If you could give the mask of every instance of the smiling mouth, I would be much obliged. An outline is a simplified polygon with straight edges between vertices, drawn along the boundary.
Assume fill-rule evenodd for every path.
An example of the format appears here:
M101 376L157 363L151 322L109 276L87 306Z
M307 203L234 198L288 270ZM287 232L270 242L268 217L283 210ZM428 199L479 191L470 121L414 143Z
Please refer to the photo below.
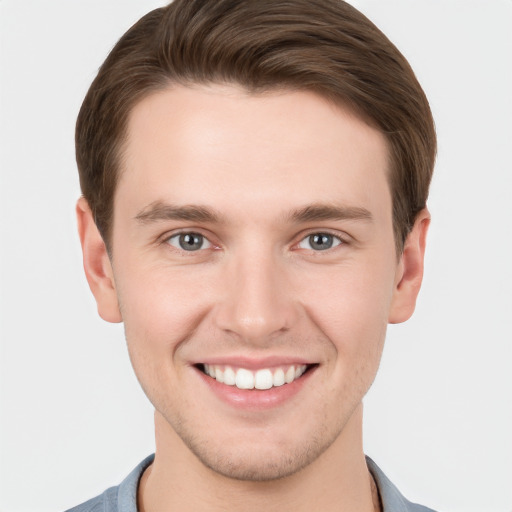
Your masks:
M218 365L200 364L196 366L204 373L218 382L244 390L265 390L290 384L301 377L317 365L289 365L273 368L265 368L254 371L243 368L236 368L226 365Z

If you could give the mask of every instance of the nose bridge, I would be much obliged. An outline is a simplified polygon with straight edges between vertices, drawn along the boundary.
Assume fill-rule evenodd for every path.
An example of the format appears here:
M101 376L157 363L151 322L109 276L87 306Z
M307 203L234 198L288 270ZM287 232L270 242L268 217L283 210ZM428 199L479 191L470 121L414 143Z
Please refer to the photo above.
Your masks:
M217 312L217 318L218 324L222 329L236 334L247 341L263 341L276 332L288 330L294 321L295 307L287 282L287 276L281 260L270 248L257 249L246 247L230 257L225 269L225 294Z

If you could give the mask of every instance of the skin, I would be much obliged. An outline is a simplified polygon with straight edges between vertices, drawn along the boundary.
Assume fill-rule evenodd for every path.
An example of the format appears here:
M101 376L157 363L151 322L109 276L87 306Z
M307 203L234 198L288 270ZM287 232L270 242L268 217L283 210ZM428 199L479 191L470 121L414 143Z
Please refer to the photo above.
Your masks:
M241 506L246 510L354 510L367 511L379 509L362 450L362 400L377 373L388 322L403 322L412 314L422 278L425 239L430 217L426 209L419 214L401 255L397 255L393 235L391 199L387 178L388 151L384 135L347 111L329 103L313 93L284 91L253 95L234 85L173 87L143 99L131 113L122 171L115 195L112 247L110 258L83 197L77 207L86 274L101 316L109 322L124 322L130 357L138 379L155 408L156 459L141 481L138 498L140 510L231 510ZM217 358L259 361L265 357L296 359L313 364L298 392L275 407L237 407L213 394L195 364ZM179 232L202 234L204 243L198 251L180 249ZM327 233L333 247L321 251L311 245L310 234ZM193 205L195 217L183 218L183 207ZM207 218L197 212L214 212ZM173 218L178 207L182 218Z

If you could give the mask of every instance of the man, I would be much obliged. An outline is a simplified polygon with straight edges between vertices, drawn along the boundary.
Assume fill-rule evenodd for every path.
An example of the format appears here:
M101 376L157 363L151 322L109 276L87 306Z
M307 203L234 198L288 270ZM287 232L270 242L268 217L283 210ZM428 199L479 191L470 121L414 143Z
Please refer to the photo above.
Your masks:
M403 56L372 23L348 4L334 0L178 1L147 14L123 36L102 66L85 99L77 122L76 143L82 193L77 209L86 276L104 320L124 323L128 348L135 373L155 409L156 454L142 462L121 485L74 509L78 511L245 510L428 511L407 501L371 460L364 457L362 446L362 400L376 375L388 323L404 322L411 316L422 279L425 242L430 217L425 205L437 147L429 104Z

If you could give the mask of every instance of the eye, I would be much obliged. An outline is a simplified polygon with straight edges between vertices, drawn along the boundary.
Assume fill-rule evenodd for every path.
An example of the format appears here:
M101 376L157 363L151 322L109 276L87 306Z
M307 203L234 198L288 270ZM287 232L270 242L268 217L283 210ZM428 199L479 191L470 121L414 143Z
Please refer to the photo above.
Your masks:
M197 233L189 232L179 233L168 238L166 242L175 248L190 252L211 248L212 244L202 235Z
M322 251L330 249L339 245L343 243L341 239L331 234L327 233L313 233L301 240L301 241L298 245L299 248L304 249L318 251Z

